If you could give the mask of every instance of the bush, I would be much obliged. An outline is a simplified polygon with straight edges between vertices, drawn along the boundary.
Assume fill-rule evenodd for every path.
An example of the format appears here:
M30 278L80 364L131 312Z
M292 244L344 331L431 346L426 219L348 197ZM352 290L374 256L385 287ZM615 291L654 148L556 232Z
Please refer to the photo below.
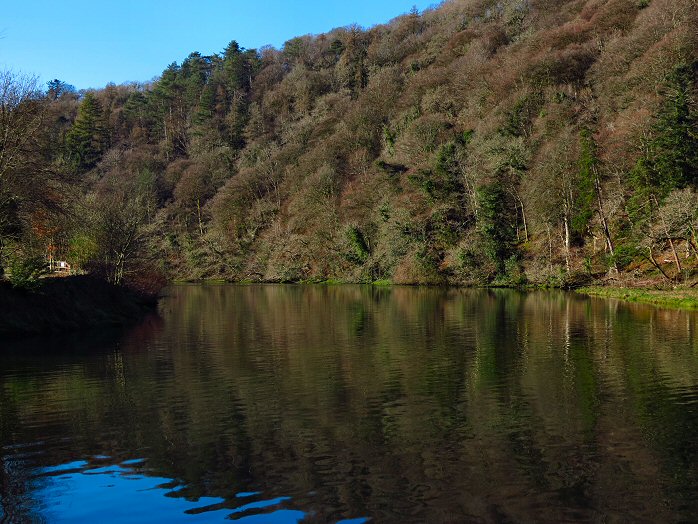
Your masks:
M620 245L615 248L613 257L609 257L609 267L615 266L621 269L626 267L632 263L634 259L640 255L640 251L638 247L629 245Z
M365 262L370 255L370 248L363 232L357 226L351 226L346 230L346 235L351 251L347 256L350 261L356 264L361 264Z
M40 278L49 273L49 268L43 256L31 256L27 257L13 256L9 258L8 271L8 278L13 287L23 289L31 290L36 289Z
M593 277L589 273L585 271L573 271L565 273L560 286L565 289L575 289L590 285L593 281Z
M505 261L505 274L509 284L514 287L521 287L527 284L527 277L522 269L518 255L514 255Z

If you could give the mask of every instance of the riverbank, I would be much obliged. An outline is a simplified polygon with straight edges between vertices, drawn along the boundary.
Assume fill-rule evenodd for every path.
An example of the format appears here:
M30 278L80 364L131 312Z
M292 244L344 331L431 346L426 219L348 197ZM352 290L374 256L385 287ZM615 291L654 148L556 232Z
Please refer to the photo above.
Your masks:
M639 288L600 287L587 287L576 289L575 292L594 297L623 300L628 302L643 303L667 308L678 309L698 309L698 290L685 288L681 289L666 290Z
M667 290L651 288L644 288L604 286L590 286L574 288L568 288L549 286L536 286L531 285L522 287L508 286L480 286L489 289L517 289L525 291L552 290L561 290L565 289L579 294L601 298L621 300L628 302L643 303L660 307L676 309L698 310L698 289L686 288ZM424 285L414 284L397 284L388 280L382 280L366 283L344 281L337 279L319 280L305 280L293 282L266 282L246 280L242 281L210 280L202 280L189 282L183 281L175 282L181 284L200 284L209 285L232 284L243 285L266 284L316 285L325 286L360 285L368 285L376 287L424 287ZM445 287L461 288L470 286L445 285ZM433 284L425 287L443 287L444 285L437 285Z
M579 294L601 298L621 300L628 302L641 303L672 309L698 310L698 289L690 288L666 289L601 286L588 286L568 289ZM512 286L488 286L492 289L500 287L505 288L528 290L555 289L566 289L558 287L525 286L519 288ZM326 281L304 281L299 284L341 285L345 283L337 280L330 280ZM370 285L383 287L396 285L389 281L383 280L370 283Z
M157 300L89 276L74 276L63 278L51 278L43 280L38 288L32 291L13 288L8 282L0 282L0 337L66 332L87 328L127 325L134 322L155 310Z

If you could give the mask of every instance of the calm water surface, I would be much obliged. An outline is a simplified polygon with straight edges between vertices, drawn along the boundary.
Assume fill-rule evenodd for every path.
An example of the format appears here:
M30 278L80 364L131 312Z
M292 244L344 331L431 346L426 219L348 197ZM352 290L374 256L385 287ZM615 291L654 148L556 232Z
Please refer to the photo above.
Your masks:
M698 314L585 298L565 293L352 287L243 286L178 286L170 289L157 316L125 333L102 332L0 344L0 522L224 522L262 523L329 522L696 522L698 513Z

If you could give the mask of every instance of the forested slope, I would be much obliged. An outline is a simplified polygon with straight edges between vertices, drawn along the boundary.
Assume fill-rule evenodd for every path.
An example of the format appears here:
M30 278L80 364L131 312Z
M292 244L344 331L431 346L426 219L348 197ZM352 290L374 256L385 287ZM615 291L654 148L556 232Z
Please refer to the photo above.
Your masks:
M452 0L424 13L413 12L368 30L349 26L322 35L297 37L278 49L244 50L235 41L217 56L190 55L180 64L172 64L151 84L114 86L80 94L56 80L41 94L23 76L3 75L3 153L0 157L0 232L5 266L25 267L32 258L46 252L115 281L148 281L156 272L179 279L394 281L398 283L519 284L526 282L559 285L619 271L639 279L688 280L697 266L698 186L698 3L694 0Z

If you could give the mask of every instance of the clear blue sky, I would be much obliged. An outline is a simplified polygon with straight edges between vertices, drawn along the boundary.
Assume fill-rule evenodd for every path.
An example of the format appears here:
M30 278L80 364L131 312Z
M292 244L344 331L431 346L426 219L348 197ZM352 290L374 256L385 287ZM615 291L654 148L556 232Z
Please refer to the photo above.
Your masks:
M385 22L416 7L422 10L434 4L435 0L237 0L39 0L33 1L5 0L0 19L0 67L37 75L44 81L56 78L75 85L78 89L103 86L109 82L147 81L160 74L167 65L174 61L181 62L192 50L207 54L221 51L233 39L246 48L258 48L267 44L279 47L289 38L306 34L316 34L353 23L368 27Z

